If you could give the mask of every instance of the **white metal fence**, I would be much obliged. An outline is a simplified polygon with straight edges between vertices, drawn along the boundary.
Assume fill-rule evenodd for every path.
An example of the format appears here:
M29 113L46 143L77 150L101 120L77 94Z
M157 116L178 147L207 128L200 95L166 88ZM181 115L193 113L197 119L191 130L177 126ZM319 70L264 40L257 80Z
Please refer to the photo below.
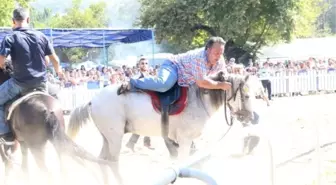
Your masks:
M269 79L271 81L272 95L277 96L284 96L282 95L290 96L294 95L298 93L308 93L322 91L336 91L336 72L318 71L310 71L306 73L296 74L291 74L287 72L283 72L277 73ZM59 96L63 105L63 110L71 110L76 107L91 100L91 98L101 89L90 89L90 90L85 87L77 87L73 88L66 88L62 90Z

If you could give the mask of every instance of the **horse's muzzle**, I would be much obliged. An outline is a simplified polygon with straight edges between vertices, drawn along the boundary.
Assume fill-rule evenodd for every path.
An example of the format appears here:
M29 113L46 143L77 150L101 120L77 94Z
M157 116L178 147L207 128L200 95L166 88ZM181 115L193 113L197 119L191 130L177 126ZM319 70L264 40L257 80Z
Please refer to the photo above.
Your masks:
M235 114L237 118L237 120L244 124L246 124L250 122L253 124L257 124L257 123L259 120L259 115L257 113L248 111L246 110L240 110L235 113Z

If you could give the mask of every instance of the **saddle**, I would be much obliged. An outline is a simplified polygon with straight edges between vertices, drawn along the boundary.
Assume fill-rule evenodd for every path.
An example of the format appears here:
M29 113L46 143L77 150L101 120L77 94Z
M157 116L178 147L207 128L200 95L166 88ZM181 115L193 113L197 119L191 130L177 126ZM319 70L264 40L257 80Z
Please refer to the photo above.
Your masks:
M150 96L153 108L155 111L161 114L161 120L162 130L161 128L163 138L168 138L169 128L169 116L177 115L181 113L185 108L187 104L187 96L188 88L179 86L177 82L172 88L167 91L163 93L154 91L144 90L143 92L149 95ZM122 86L118 89L118 93L120 93L121 92Z
M187 104L187 92L188 88L186 87L182 87L180 86L176 83L172 88L165 92L164 93L151 91L145 91L151 98L153 107L156 112L161 113L161 124L162 128L161 130L163 138L166 139L168 138L169 130L169 116L176 115L180 114L185 108Z
M171 116L180 114L185 108L187 104L187 92L188 88L186 87L182 87L180 86L176 83L172 88L165 92L164 93L152 91L143 91L146 93L151 97L152 105L155 111L159 113L166 112Z

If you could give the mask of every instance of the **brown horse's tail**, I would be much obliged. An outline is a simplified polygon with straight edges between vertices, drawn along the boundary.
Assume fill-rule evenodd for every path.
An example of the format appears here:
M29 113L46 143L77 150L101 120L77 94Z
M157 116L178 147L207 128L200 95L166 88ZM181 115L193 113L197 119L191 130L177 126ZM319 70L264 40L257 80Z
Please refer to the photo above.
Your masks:
M109 162L105 160L101 159L98 158L91 154L81 147L79 146L66 135L64 129L61 125L58 118L57 117L54 112L49 112L48 110L46 117L46 119L48 134L50 137L49 139L59 153L66 153L72 155L70 156L75 156L94 162L101 164L109 164Z

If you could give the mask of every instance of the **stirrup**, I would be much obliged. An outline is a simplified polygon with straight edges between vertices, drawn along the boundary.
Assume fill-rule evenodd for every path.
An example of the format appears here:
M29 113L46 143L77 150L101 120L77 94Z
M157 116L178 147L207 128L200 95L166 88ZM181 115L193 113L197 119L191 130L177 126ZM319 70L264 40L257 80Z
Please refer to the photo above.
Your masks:
M4 138L8 136L9 136L9 134L5 134L1 136L0 137L0 146L3 145L5 145L10 146L15 145L15 141L6 141Z

